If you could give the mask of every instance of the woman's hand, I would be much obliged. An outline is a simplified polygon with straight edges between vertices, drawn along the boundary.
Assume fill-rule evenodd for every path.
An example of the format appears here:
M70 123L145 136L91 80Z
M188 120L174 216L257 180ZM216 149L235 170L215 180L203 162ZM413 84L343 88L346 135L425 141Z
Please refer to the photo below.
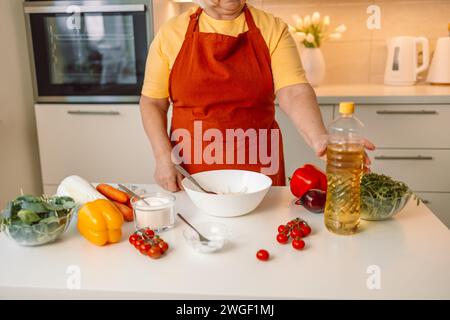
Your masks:
M154 178L157 184L163 188L171 192L176 192L184 189L183 188L181 183L183 176L175 169L174 165L169 157L168 159L159 159L156 161L156 165L154 174Z
M327 147L328 137L327 135L321 135L314 140L313 144L313 148L317 156L326 161L326 151ZM370 172L370 169L371 161L367 153L368 152L365 151L364 160L364 168L365 172ZM372 151L376 148L374 144L368 140L364 138L364 146L365 150L366 150Z

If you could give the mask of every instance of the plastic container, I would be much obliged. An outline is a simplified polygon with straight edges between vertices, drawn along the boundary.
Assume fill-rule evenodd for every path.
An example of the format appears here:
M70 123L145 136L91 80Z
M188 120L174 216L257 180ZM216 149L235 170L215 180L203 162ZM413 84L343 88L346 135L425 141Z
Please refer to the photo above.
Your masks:
M355 107L353 102L342 102L339 109L340 116L329 125L328 130L329 137L327 149L327 196L324 215L325 223L328 230L337 234L347 235L355 233L358 228L360 220L360 184L363 172L364 160L364 149L363 126L362 122L354 116L354 111Z

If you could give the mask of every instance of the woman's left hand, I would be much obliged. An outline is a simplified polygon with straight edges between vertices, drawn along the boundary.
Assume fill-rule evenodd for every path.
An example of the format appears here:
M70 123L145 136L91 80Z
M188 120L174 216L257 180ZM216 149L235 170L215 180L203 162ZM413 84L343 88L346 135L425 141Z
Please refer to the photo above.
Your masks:
M328 137L327 135L323 135L319 137L313 142L313 148L317 156L321 158L322 160L326 161L326 154ZM364 158L364 171L366 172L370 172L370 169L371 161L366 151L365 151ZM366 139L364 139L364 146L365 150L366 150L371 151L375 150L375 145L370 141Z

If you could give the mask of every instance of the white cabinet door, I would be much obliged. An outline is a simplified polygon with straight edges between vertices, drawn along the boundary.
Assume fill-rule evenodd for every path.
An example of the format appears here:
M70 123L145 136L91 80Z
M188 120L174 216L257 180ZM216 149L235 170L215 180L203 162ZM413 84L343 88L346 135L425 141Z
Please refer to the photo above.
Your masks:
M424 192L422 193L417 193L417 194L437 217L450 229L450 193L428 193Z
M426 150L422 149L416 150L407 149L403 150L391 149L378 149L373 152L369 153L372 159L372 164L371 168L373 172L382 173L407 183L409 187L415 191L442 192L450 192L450 180L448 174L450 171L450 150Z
M40 154L43 182L47 190L52 190L51 186L57 184L66 176L75 174L83 177L89 181L108 182L153 183L154 162L150 145L143 130L138 105L35 105Z
M356 107L356 115L365 125L365 135L369 139L379 148L450 148L450 105L362 105Z
M299 167L306 163L311 163L316 165L325 170L325 162L317 158L312 150L305 142L302 136L297 131L295 127L284 112L278 107L276 109L276 119L281 129L283 140L284 153L286 170L286 175L289 177ZM333 118L333 105L326 105L320 107L325 124L328 125Z

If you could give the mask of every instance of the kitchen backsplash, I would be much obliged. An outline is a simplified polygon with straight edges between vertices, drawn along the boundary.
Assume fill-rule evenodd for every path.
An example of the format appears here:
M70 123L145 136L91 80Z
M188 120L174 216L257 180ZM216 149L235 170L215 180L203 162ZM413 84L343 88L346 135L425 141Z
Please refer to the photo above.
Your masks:
M286 23L294 24L292 14L306 15L316 11L331 17L331 25L336 26L344 22L348 29L340 40L326 42L322 48L326 63L326 76L324 84L358 84L365 83L382 84L387 53L386 42L389 37L405 35L418 36L424 36L429 39L431 52L433 52L435 47L437 38L448 34L447 26L450 21L450 0L383 0L374 2L361 0L277 0L253 0L249 3L282 18ZM372 13L366 13L370 5L379 5L381 17L381 29L369 30L365 24ZM179 8L183 11L193 4L184 4ZM426 78L424 73L422 79Z

